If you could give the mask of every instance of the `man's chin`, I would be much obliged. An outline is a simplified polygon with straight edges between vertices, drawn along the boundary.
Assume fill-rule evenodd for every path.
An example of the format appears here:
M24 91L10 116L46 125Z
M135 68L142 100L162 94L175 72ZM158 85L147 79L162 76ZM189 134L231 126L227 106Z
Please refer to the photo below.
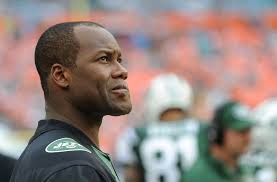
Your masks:
M130 105L123 107L118 107L113 109L112 113L108 114L112 116L117 116L129 114L131 112L132 108L132 106Z

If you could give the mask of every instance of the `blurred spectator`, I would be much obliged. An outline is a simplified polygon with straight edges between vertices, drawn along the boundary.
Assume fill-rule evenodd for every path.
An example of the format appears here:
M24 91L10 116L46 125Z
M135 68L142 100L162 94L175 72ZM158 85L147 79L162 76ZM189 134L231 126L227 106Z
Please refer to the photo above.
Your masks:
M212 125L209 131L209 137L210 141L209 152L201 156L192 168L185 172L183 180L185 182L224 182L238 182L242 181L245 182L245 177L246 173L242 167L240 166L238 161L241 155L247 152L250 141L250 131L254 124L254 120L251 118L251 114L247 107L240 104L239 102L230 101L223 104L216 109L214 116L212 120Z

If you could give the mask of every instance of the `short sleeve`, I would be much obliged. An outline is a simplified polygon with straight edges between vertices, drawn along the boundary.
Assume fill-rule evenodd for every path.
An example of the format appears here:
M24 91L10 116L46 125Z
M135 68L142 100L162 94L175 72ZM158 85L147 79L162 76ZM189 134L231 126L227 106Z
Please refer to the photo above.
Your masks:
M97 182L101 182L108 181L107 179L93 168L89 166L72 166L61 170L54 173L49 177L47 179L45 182L59 182L63 181L70 182L75 182L79 181L84 182L92 182L90 181Z

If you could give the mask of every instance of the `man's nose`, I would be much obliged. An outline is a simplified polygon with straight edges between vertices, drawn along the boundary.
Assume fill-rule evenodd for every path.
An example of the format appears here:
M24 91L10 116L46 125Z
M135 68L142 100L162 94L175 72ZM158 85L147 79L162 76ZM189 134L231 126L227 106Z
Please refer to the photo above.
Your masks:
M115 68L112 74L112 77L115 78L121 78L125 80L128 78L128 72L126 68L121 64L118 62L117 62L115 66Z

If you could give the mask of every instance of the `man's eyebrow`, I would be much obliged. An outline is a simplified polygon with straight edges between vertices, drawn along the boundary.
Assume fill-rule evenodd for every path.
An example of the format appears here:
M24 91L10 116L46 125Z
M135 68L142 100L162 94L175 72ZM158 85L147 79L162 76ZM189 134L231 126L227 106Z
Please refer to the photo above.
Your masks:
M102 49L98 51L97 54L103 53L107 53L114 54L116 51L119 57L120 55L121 57L121 51L118 51L110 49Z

